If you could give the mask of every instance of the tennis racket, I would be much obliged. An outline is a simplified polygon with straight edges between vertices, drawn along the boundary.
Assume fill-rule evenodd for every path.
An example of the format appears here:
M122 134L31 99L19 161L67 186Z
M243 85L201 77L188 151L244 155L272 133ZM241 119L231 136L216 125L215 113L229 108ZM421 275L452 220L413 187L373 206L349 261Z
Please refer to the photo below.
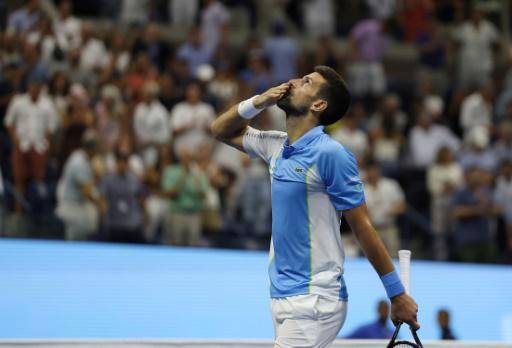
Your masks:
M411 251L407 250L400 250L398 253L399 255L400 277L404 286L406 293L409 294L410 288L410 267ZM404 340L396 341L401 327L403 323L398 321L394 333L387 347L387 348L398 347L405 347L424 348L417 334L416 330L410 328L411 333L413 338L415 342L406 341Z

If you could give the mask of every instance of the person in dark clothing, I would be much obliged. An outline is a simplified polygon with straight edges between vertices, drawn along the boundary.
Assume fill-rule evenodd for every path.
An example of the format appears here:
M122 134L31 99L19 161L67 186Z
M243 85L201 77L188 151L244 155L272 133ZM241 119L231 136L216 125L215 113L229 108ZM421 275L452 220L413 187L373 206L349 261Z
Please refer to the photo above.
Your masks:
M448 310L444 309L440 309L437 313L437 319L439 326L441 330L441 339L444 340L456 340L456 337L454 336L450 327L450 314Z
M144 219L144 212L145 200L143 186L139 179L129 168L129 154L118 150L116 153L117 171L104 177L101 183L100 188L101 193L107 202L108 208L104 218L107 231L108 240L113 242L136 243L144 243L144 237L143 229Z
M377 309L378 317L376 321L363 325L358 328L345 338L356 339L385 339L390 338L393 334L394 330L388 325L389 319L389 305L388 301L382 300L378 302Z

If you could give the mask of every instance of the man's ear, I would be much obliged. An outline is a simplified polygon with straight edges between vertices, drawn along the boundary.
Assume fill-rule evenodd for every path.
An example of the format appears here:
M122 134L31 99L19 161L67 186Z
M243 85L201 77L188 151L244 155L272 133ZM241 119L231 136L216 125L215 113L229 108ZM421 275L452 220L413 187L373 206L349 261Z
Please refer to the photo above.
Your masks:
M315 101L311 104L310 110L316 113L320 113L322 112L327 108L328 104L326 100L322 99L319 99Z

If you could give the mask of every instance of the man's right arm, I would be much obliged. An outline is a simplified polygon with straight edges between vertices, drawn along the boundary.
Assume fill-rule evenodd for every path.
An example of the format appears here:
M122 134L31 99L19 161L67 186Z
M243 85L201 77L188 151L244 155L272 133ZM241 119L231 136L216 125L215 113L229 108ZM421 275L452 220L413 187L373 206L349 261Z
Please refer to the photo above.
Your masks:
M222 114L211 124L210 129L212 134L216 139L236 148L241 151L245 152L243 145L243 137L247 131L250 118L245 118L239 115L239 104L236 104ZM252 98L252 106L257 109L263 109L276 104L278 100L282 98L285 95L289 88L289 83L283 83L281 85L271 88L262 94Z

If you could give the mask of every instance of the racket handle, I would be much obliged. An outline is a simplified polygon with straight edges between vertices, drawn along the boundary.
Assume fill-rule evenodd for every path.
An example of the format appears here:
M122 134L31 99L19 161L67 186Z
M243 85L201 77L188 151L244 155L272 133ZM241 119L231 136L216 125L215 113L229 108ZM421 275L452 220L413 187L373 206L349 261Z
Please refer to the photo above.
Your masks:
M400 277L405 289L406 293L410 295L410 271L411 251L409 250L400 250L398 251L399 261Z

